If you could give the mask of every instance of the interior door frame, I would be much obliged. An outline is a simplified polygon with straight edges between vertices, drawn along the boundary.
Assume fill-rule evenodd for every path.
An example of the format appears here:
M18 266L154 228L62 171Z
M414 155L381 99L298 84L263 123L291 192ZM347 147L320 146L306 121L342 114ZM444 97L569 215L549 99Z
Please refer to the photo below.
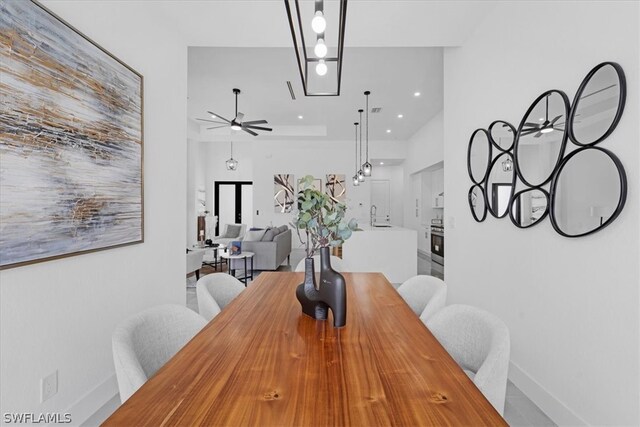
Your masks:
M235 185L235 210L234 214L236 223L240 223L242 216L242 185L253 185L253 181L214 181L214 214L218 219L215 230L215 235L219 235L220 230L219 229L220 224L219 217L219 205L220 185Z

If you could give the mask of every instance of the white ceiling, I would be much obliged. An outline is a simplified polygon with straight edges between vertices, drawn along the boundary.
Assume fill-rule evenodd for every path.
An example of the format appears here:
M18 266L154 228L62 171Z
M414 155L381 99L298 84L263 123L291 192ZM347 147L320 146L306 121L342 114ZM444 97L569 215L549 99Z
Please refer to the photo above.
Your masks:
M382 107L381 113L370 115L369 139L406 140L443 107L442 48L345 48L341 97L304 97L294 52L291 48L190 48L188 79L188 118L209 118L205 111L210 110L231 120L235 115L232 88L236 87L242 90L239 100L239 110L245 114L245 120L266 119L274 129L273 133L263 132L259 138L316 137L330 139L350 139L354 137L354 122L359 121L358 109L365 107L364 90L370 90L369 107ZM226 139L230 133L229 128L205 131L202 139ZM287 79L291 81L297 100L292 100L286 83ZM421 92L419 97L414 96L414 92Z
M188 117L192 120L197 117L206 118L205 111L210 110L232 119L234 115L232 87L242 88L239 105L247 120L267 119L274 133L262 133L259 138L299 138L352 139L354 134L353 122L359 119L356 110L364 107L364 90L371 90L370 107L383 107L382 114L370 116L370 139L400 140L409 138L436 113L442 108L443 77L441 46L460 46L496 4L492 1L349 0L348 4L341 97L308 98L303 95L290 32L283 0L225 1L205 0L155 2L154 13L181 34L189 46L189 88ZM206 131L200 137L206 140L229 139L230 129ZM297 100L291 100L286 84L288 79L293 85ZM311 9L314 1L301 0L302 8ZM325 8L330 9L338 0L325 0ZM241 131L238 139L254 138ZM415 91L422 93L420 97L413 97Z

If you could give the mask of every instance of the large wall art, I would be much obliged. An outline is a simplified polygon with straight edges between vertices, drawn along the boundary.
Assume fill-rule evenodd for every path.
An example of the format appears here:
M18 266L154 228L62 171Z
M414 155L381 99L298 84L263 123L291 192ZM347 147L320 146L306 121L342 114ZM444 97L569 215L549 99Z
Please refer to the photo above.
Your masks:
M603 62L592 69L582 81L571 104L563 90L549 90L537 97L523 116L517 129L505 121L494 121L487 129L475 129L470 138L467 155L467 169L473 185L468 192L468 199L473 219L483 222L488 213L497 218L509 216L513 224L520 228L529 228L541 222L548 216L555 231L564 237L581 237L599 231L613 222L623 209L626 200L627 184L624 167L616 155L607 149L595 146L612 134L621 119L626 99L626 80L622 67L617 63Z
M276 174L274 177L274 209L276 213L288 213L292 211L296 196L294 188L294 175L290 174Z
M345 174L327 174L325 184L325 192L330 198L333 203L345 203L346 193Z
M2 157L0 176L0 269L119 246L143 242L143 129L142 76L36 2L30 1L1 1L0 7L0 91L2 100L0 114L0 153Z

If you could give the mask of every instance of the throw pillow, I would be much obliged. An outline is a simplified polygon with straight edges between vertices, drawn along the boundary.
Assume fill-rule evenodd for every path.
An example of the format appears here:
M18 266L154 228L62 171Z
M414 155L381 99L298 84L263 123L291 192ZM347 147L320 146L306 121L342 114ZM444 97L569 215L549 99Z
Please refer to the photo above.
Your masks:
M243 239L244 242L257 241L261 241L261 240L264 236L266 232L266 230L249 230L245 235Z
M228 223L225 235L222 237L227 238L235 238L239 236L241 229L241 225L229 224Z
M288 226L287 225L283 225L279 227L278 227L281 233L286 232L284 231L288 230Z
M271 229L267 229L264 235L261 240L262 241L273 241L274 235L274 229L270 228Z

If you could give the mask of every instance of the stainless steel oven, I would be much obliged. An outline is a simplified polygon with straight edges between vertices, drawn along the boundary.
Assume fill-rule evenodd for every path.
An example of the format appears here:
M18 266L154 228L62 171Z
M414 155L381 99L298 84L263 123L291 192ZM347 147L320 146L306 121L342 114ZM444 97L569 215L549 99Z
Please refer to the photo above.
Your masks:
M431 257L432 261L437 263L444 266L444 226L441 224L436 224L432 222L431 229Z

